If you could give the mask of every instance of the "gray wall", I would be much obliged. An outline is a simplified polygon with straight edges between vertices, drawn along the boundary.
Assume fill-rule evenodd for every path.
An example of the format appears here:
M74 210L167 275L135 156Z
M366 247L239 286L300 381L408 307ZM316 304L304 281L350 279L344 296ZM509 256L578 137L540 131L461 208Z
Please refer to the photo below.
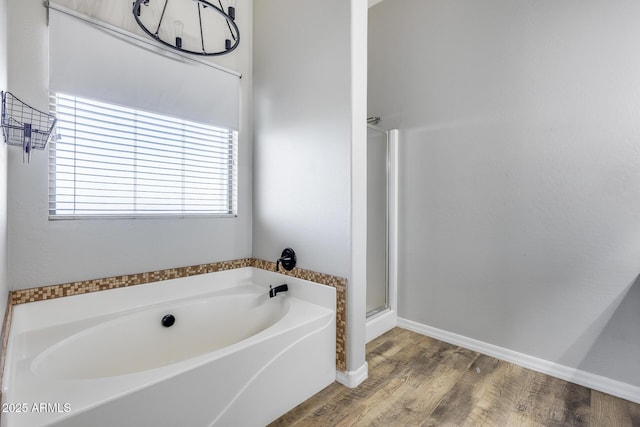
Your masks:
M291 246L297 252L299 267L350 278L350 140L351 122L349 48L349 2L338 0L327 2L288 0L261 0L254 3L254 113L255 117L253 251L254 257L275 261L285 247Z
M0 136L0 242L0 316L4 316L9 288L8 283L8 270L7 255L8 241L7 234L7 148L4 142L4 138ZM7 0L0 0L0 90L7 91L7 20Z
M222 58L216 58L214 62L243 73L239 146L239 194L237 218L142 219L134 220L63 220L51 221L47 220L48 175L47 152L33 152L30 164L23 164L21 151L14 147L9 148L8 170L9 176L9 283L15 289L212 262L251 256L251 168L252 148L251 103L252 1L237 8L237 19L242 35L242 43L236 51ZM46 11L40 0L7 0L9 9L9 60L8 81L10 90L27 103L46 111L48 107L48 33L46 25ZM115 13L115 9L130 11L131 1L119 0L109 5L110 15L105 18L119 25L118 19L134 20L129 12ZM68 0L63 3L86 13L93 11L99 14L105 9L96 2ZM116 60L118 52L103 52Z
M640 339L640 293L635 282L640 270L640 109L640 3L634 0L540 1L385 0L370 9L369 64L369 111L383 117L382 127L400 127L400 196L399 317L635 385L640 385Z

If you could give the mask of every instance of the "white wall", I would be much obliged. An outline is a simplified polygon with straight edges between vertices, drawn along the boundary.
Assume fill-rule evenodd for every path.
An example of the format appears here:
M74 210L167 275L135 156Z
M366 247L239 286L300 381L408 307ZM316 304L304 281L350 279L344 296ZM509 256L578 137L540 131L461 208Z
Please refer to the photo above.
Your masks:
M237 20L243 40L237 50L228 55L216 58L214 62L242 73L241 121L239 143L239 186L238 217L233 219L210 219L66 220L48 221L47 216L47 152L33 152L30 164L22 164L22 152L13 146L9 150L9 280L14 289L182 266L247 257L251 256L251 202L252 134L251 118L252 72L251 59L252 45L252 1L240 0L237 4ZM19 98L39 109L48 110L48 34L46 24L46 11L40 0L9 0L9 89ZM109 1L110 21L116 25L123 18L134 20L130 13L115 13L119 9L131 11L131 0ZM72 7L75 3L81 12L101 12L99 0L83 1L58 1ZM103 52L118 61L118 52Z
M254 3L254 95L255 103L253 255L258 258L275 261L285 247L293 247L297 254L299 267L344 277L349 280L347 296L347 370L367 373L364 363L364 340L366 259L366 1L259 0Z
M4 316L6 306L9 287L8 282L7 243L8 243L7 230L7 148L4 142L4 138L0 136L0 316ZM7 91L7 0L0 0L0 91Z
M399 317L638 386L640 351L640 293L635 282L640 270L640 60L640 3L634 0L538 1L386 0L370 8L369 69L369 111L383 117L382 127L401 129L400 160L400 196Z
M258 258L275 261L285 247L291 246L296 252L299 267L344 277L350 277L350 137L351 121L349 43L350 15L348 2L334 0L330 3L307 0L261 0L254 3L254 112L255 118L253 255ZM326 25L331 21L331 31Z

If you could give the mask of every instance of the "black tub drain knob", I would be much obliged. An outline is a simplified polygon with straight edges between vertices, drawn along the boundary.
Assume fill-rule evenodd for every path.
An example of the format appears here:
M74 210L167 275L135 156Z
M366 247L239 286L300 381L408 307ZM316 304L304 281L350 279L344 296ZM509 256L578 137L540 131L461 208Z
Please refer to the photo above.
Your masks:
M175 316L171 314L168 314L164 316L163 317L161 321L161 322L164 327L171 327L175 322Z

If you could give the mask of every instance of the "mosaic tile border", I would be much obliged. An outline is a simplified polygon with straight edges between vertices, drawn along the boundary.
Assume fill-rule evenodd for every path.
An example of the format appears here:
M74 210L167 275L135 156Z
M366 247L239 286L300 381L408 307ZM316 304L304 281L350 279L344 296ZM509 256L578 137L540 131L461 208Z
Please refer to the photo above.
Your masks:
M253 267L276 272L276 263L252 258L225 261L133 274L32 288L13 291L9 292L9 302L6 308L10 315L11 306L21 304L112 289L132 286L214 272L246 267ZM302 279L334 287L337 295L336 332L336 368L341 371L346 371L346 297L347 279L323 273L297 268L290 271L280 271L280 273ZM8 336L8 325L5 325L5 335Z

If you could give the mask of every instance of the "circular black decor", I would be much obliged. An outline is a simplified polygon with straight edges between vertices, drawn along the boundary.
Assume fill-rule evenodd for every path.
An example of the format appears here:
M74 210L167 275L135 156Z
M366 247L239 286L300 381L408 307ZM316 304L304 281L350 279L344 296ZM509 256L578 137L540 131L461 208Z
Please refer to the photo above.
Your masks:
M133 17L142 30L153 39L166 46L179 51L195 55L212 56L227 54L236 49L240 41L240 32L235 21L236 11L234 6L230 6L225 9L220 0L217 5L205 0L181 0L179 7L167 8L169 0L160 1L136 0L133 3ZM174 15L174 12L187 11L186 13L178 13Z

